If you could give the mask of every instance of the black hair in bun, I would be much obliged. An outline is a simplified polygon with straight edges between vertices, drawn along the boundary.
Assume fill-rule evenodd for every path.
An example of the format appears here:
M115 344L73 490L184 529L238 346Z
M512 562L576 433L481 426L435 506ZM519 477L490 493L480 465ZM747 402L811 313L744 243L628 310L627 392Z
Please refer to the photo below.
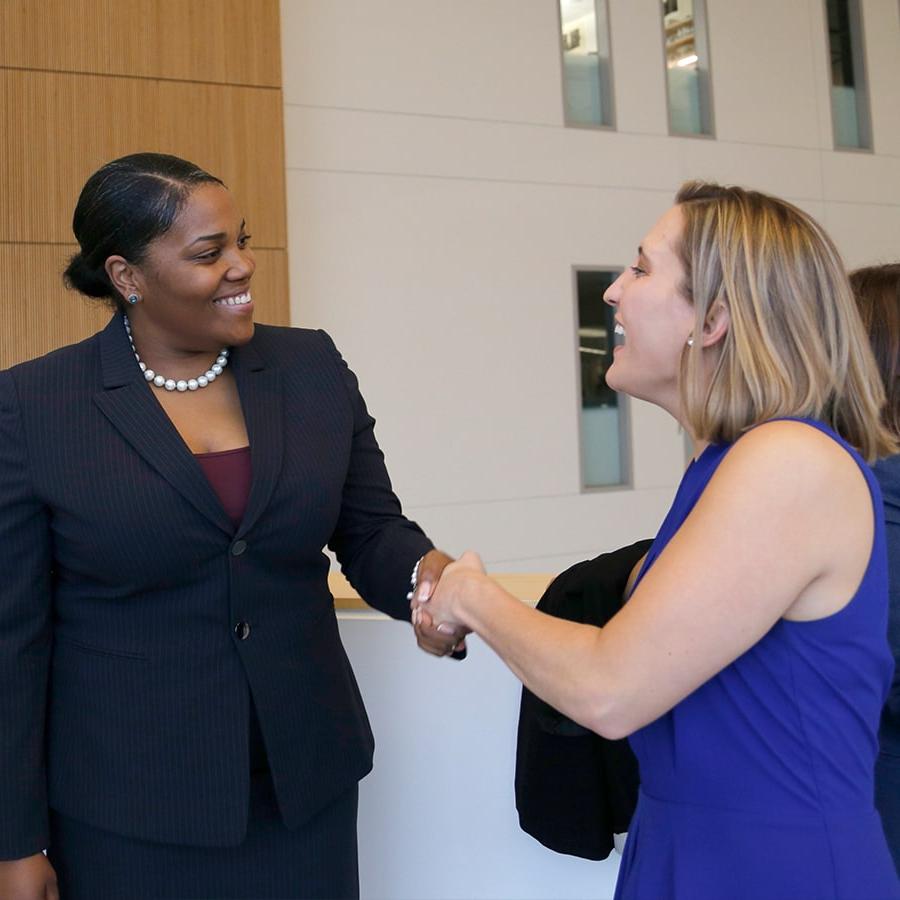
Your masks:
M169 230L194 186L204 183L224 184L221 180L188 161L172 155L153 153L136 153L107 163L90 176L82 190L73 215L73 231L81 249L71 259L63 275L66 285L90 297L107 299L112 306L123 307L124 300L111 282L105 269L106 260L113 255L119 255L137 265L144 259L148 245Z

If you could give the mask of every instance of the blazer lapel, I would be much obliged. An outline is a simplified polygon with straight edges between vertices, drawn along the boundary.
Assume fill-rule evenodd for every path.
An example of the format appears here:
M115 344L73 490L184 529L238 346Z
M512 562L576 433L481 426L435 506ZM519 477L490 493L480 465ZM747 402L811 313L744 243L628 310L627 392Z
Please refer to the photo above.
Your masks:
M99 336L100 354L104 389L95 395L94 401L118 431L146 461L208 519L229 534L234 530L229 519L195 459L164 411L152 394L153 389L145 380L136 363L125 333L121 316L116 315Z
M236 534L243 535L250 529L268 505L281 471L283 452L283 402L281 378L278 369L266 365L252 341L247 345L233 348L230 360L237 383L250 443L252 466L252 482L246 512Z

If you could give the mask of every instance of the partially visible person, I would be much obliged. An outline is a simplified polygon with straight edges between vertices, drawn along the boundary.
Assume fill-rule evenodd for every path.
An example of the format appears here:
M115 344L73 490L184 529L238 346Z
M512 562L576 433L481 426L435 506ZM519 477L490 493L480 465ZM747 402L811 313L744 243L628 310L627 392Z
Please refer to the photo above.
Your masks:
M94 337L0 373L0 863L0 900L130 900L169 898L352 898L357 896L357 783L371 769L374 743L359 689L343 648L328 583L327 543L364 599L395 618L408 620L410 576L417 572L420 592L431 589L449 560L400 509L356 378L324 331L253 324L251 237L234 198L219 179L178 157L144 152L109 162L88 179L74 212L73 229L80 245L65 274L70 287L109 304L110 323ZM419 629L420 645L437 656L453 653L457 638Z
M641 242L634 262L606 292L620 339L606 378L611 387L667 410L692 436L696 452L621 611L602 628L555 619L523 605L488 578L474 552L447 567L431 599L413 613L420 623L472 629L496 651L530 690L566 716L608 738L628 737L640 763L640 794L620 869L616 900L825 900L898 900L900 885L873 800L878 724L894 665L887 642L888 577L880 490L868 462L897 452L898 442L880 421L884 392L839 254L827 234L807 214L781 199L740 188L690 182Z
M888 628L889 640L895 661L895 672L887 702L882 713L879 734L880 752L876 766L875 799L895 863L900 872L900 454L875 463L874 470L880 484L884 502L890 588L889 623ZM882 416L885 426L900 437L900 262L860 269L851 273L850 280L885 387L887 401Z

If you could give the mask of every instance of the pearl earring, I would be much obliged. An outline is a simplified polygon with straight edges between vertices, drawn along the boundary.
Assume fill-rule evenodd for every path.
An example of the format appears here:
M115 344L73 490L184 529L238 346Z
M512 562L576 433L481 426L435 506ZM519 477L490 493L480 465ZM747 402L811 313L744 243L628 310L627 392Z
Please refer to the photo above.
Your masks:
M687 339L687 346L689 347L693 347L694 341L692 337Z
M127 298L128 303L132 305L137 304L141 299L139 295L135 293L131 293Z

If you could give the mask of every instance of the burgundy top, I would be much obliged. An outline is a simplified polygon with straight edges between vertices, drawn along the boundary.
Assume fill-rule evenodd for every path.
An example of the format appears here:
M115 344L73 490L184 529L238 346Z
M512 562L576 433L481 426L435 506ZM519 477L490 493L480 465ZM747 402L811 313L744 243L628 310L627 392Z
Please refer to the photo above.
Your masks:
M219 499L236 530L242 521L248 501L252 475L250 446L229 450L194 454L206 477Z

